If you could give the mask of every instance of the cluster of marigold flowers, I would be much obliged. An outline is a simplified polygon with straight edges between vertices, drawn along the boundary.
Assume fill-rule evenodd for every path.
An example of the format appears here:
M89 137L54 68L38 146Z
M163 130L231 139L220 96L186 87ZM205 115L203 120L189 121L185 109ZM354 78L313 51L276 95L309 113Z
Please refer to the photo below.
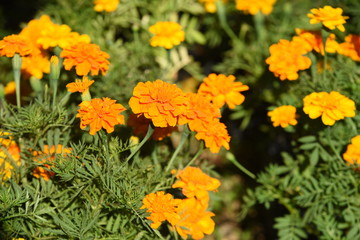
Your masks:
M215 214L207 210L209 205L209 191L216 191L220 185L220 181L207 175L200 169L196 167L188 167L179 171L173 170L172 172L178 180L172 185L172 188L180 188L185 198L176 198L172 195L163 191L148 194L143 200L143 204L140 209L144 209L151 214L147 217L151 222L150 226L155 229L159 228L162 223L166 222L170 225L170 229L177 232L182 238L186 239L190 237L193 239L200 239L204 238L205 234L210 234L213 232L215 225L214 221L211 219Z

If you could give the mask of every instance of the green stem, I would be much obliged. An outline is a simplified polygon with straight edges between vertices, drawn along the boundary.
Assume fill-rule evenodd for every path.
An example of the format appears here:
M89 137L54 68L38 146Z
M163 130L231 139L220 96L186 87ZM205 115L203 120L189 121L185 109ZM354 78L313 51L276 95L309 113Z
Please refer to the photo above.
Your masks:
M255 174L254 174L248 170L237 161L236 160L234 156L234 155L229 152L228 151L227 158L231 163L232 163L240 170L251 178L254 179L256 178Z
M232 30L228 24L227 22L226 15L225 7L223 2L221 1L216 1L217 12L220 24L220 25L224 30L226 33L234 42L238 41L238 37L236 35Z
M185 168L191 165L200 155L203 151L204 149L204 144L202 140L200 143L200 146L198 150L192 159L186 164Z
M188 128L186 124L182 133L180 142L172 156L165 170L165 172L168 172L170 169L173 163L173 162L181 150L187 139L189 134L190 133Z
M135 150L131 152L131 153L126 160L126 162L130 160L138 151L145 143L151 136L154 131L154 128L150 122L146 136L144 138L135 149Z
M264 26L264 15L260 12L256 13L258 14L253 15L253 19L255 24L255 29L258 37L258 41L261 42L263 42L265 38L266 29L265 31Z
M344 161L341 156L340 156L338 152L333 144L333 142L331 138L330 131L331 131L331 127L329 126L328 125L326 132L327 140L329 144L331 149L334 153L337 158L342 162L344 162Z
M16 87L16 97L17 107L19 108L21 107L21 103L20 96L21 95L20 90L20 82L21 70L22 60L20 55L16 53L12 59L13 70L15 83Z
M327 62L327 58L326 45L327 39L329 35L329 31L328 33L326 30L322 30L322 39L324 55L323 62L323 75L322 73L323 79L324 84L326 80L326 72Z

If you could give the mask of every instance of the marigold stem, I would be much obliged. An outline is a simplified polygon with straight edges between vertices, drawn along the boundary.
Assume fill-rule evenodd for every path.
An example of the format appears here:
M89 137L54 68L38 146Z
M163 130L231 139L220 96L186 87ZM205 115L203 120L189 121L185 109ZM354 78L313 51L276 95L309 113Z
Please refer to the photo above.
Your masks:
M15 83L16 89L16 97L17 107L19 108L21 107L21 103L20 96L21 96L20 89L20 79L21 71L22 59L20 55L16 53L12 59L13 70Z
M139 143L135 150L132 152L131 153L126 160L126 162L130 160L138 151L145 143L151 136L154 131L154 128L150 122L147 133L143 140Z
M253 179L256 179L256 176L237 161L236 160L233 154L229 152L226 155L227 159L232 163L240 170L248 176Z

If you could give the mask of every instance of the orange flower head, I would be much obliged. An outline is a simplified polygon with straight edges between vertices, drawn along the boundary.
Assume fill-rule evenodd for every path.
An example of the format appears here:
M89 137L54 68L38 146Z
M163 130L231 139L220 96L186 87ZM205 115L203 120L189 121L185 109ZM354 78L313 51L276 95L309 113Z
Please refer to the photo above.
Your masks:
M221 117L220 109L210 102L210 99L202 95L193 93L187 93L186 95L189 101L188 108L186 112L182 116L183 120L180 121L188 124L189 128L193 131L197 131L198 129L202 129L211 122L215 119Z
M20 155L20 149L16 142L12 140L12 138L8 132L4 132L0 130L0 176L2 180L3 181L7 181L6 180L11 178L13 170L14 170L14 166L20 166L21 162Z
M16 54L18 54L22 56L27 56L33 53L33 49L30 43L30 42L21 36L14 34L2 38L4 40L0 40L0 56L12 57Z
M198 90L199 94L207 96L213 103L216 107L220 108L226 103L230 109L234 109L236 105L240 105L244 102L245 98L240 92L244 91L249 90L249 87L241 82L235 82L235 77L232 75L226 76L223 74L218 75L213 73L207 76L204 81L200 86Z
M297 36L293 38L293 41L296 41L299 37L304 40L308 45L309 43L309 51L313 50L323 55L324 55L324 48L321 33L320 31L309 31L300 29L296 29ZM329 35L326 41L326 52L329 53L336 53L337 50L339 45L334 34L329 34Z
M269 70L274 73L275 76L280 78L280 80L295 80L299 78L298 71L307 69L311 66L311 62L310 58L302 55L305 54L309 51L311 51L311 47L309 50L309 44L299 38L295 41L290 41L281 39L279 43L271 45L269 49L270 53L270 57L266 58L266 63L269 64Z
M84 93L82 92L88 91L89 87L94 83L94 80L89 80L88 77L84 76L83 77L82 79L76 79L75 82L70 83L66 85L67 88L69 92L73 92L71 93L77 92Z
M339 54L349 57L353 60L356 61L360 61L360 35L355 35L351 34L345 37L345 41L344 43L340 43L338 48L337 50Z
M343 157L348 163L352 164L357 163L355 164L360 164L360 135L356 136L351 139L351 144L348 145L346 151L343 155Z
M163 221L168 221L171 225L175 225L180 219L180 217L177 212L177 208L181 201L180 199L173 199L173 195L160 191L148 194L143 200L143 206L139 209L148 209L145 211L151 214L146 218L152 221L150 226L154 229L156 229L160 226Z
M122 111L127 110L120 104L115 104L116 100L105 97L103 99L95 98L90 101L84 101L79 104L80 108L76 117L80 118L80 128L83 129L89 125L90 127L90 134L94 135L103 128L106 129L107 133L112 133L114 130L114 126L118 124L124 124L125 120L124 121L124 116L119 113L124 112Z
M32 45L39 49L41 49L42 48L40 44L38 43L38 39L42 37L47 31L47 29L51 28L54 24L48 15L43 15L38 19L34 19L29 22L25 28L23 28L19 35L23 37L32 43Z
M256 15L259 11L263 13L264 15L268 15L272 12L273 8L273 6L276 2L276 0L236 0L236 9L243 11L252 15Z
M120 0L94 0L94 5L95 3L94 9L95 11L100 12L104 11L108 12L112 12L116 10L120 2Z
M343 25L349 17L345 16L342 16L343 10L340 8L334 8L330 6L324 6L323 8L315 9L317 8L310 9L311 13L306 14L310 19L310 23L313 24L321 23L327 28L331 30L338 29L342 32L346 31Z
M197 129L197 134L195 135L196 139L205 141L205 146L210 149L211 153L218 153L222 145L225 149L229 150L230 146L229 148L230 137L226 128L225 124L221 123L219 119L215 119L212 121L201 129Z
M4 89L4 91L5 95L14 94L16 90L16 86L15 81L10 81L12 82L7 83ZM0 135L1 137L1 133Z
M66 70L70 70L74 65L76 69L76 74L82 76L87 75L91 72L91 75L98 75L100 70L103 76L105 75L108 69L109 65L109 61L107 60L110 56L105 52L101 51L99 46L95 44L81 43L76 43L76 44L64 49L61 53L60 57L65 58L63 63Z
M202 205L201 203L194 198L190 198L186 199L183 199L179 205L177 211L181 219L175 226L176 230L182 238L187 239L188 236L195 240L204 238L206 233L208 235L213 233L215 226L215 222L210 218L216 215L215 214L206 210L207 206Z
M160 80L156 80L155 82L141 82L137 84L133 91L133 95L130 100L129 104L132 110L136 114L143 114L146 118L151 119L155 127L163 127L174 126L178 124L179 116L185 112L188 104L185 95L180 88L179 88L174 84L167 83Z
M268 111L268 116L271 117L271 121L273 122L273 126L275 127L280 126L284 128L288 126L289 125L295 125L297 124L296 115L296 109L294 106L288 105L283 105L285 106L281 106L269 112Z
M23 57L22 60L22 64L21 69L24 73L28 75L33 76L39 79L42 79L44 73L48 74L50 71L50 64L49 57L43 52L38 53L40 54L32 55L27 57Z
M53 165L54 162L57 155L60 155L64 157L68 154L71 153L71 148L64 148L63 145L59 144L60 145L54 145L50 147L48 146L50 145L45 145L43 151L33 151L34 161L37 163L42 165L44 167L36 167L33 171L33 175L37 178L44 178L44 180L48 181L49 179L55 175L55 173L50 170Z
M176 174L177 181L172 185L172 188L182 188L183 194L189 198L193 198L194 197L203 204L207 206L209 200L208 191L216 191L220 185L220 181L207 175L207 174L203 173L201 169L196 167L188 167L171 173Z
M216 1L219 1L217 0L199 0L197 1L203 4L204 4L205 10L210 13L215 13L217 9L216 6ZM229 1L227 0L221 0L225 3Z
M332 125L338 120L344 119L346 117L354 117L356 108L355 106L355 102L343 95L335 91L329 93L325 92L314 92L306 96L303 100L304 104L303 111L308 114L311 119L315 119L321 116L322 122L326 125Z
M134 135L144 137L146 134L148 130L149 125L151 122L151 120L146 118L141 114L139 115L135 114L131 114L127 122L127 125L133 128L133 131ZM173 127L171 126L167 126L169 127L155 127L152 136L153 140L160 141L167 137L171 135L171 133L178 130L177 126Z
M171 22L167 21L169 22L158 22L155 24L149 27L149 30L152 34L156 35L150 39L150 45L153 47L163 47L167 49L170 49L174 46L178 45L185 40L185 34L183 30L182 29L181 25L175 22Z

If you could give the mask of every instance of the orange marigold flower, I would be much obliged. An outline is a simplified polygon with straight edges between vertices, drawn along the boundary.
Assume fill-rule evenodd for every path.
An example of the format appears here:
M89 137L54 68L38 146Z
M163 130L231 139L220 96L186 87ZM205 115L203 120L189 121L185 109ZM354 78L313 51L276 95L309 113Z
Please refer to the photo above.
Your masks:
M41 52L37 54L22 58L22 64L21 69L24 73L35 77L42 80L44 72L45 73L49 73L50 71L50 62L48 57L45 53Z
M320 31L310 31L296 28L296 32L298 35L298 37L297 36L293 38L293 42L295 40L299 37L304 40L305 40L308 45L309 43L309 51L313 50L323 55L324 55L324 49L322 37ZM336 38L335 34L330 34L327 39L326 42L326 52L331 53L336 53L339 43L335 40Z
M94 5L95 3L94 9L95 11L100 12L104 11L108 12L112 12L116 10L120 2L120 0L94 0Z
M34 160L36 163L43 165L43 167L36 167L33 172L33 176L37 177L35 178L40 178L40 177L44 178L44 180L48 181L51 177L55 175L55 173L51 171L50 170L53 165L53 163L55 160L57 155L60 155L64 157L68 154L71 153L71 148L64 148L62 144L58 144L58 145L49 147L49 145L44 145L44 147L43 151L35 151L33 152Z
M189 198L195 197L198 201L207 206L209 199L208 191L216 191L220 185L220 181L217 179L211 177L204 173L200 168L194 167L186 167L185 169L171 172L176 175L177 180L172 186L172 188L182 188L183 194Z
M163 47L167 49L171 49L174 46L178 45L185 40L185 34L180 24L173 22L167 21L169 22L158 22L155 24L149 27L149 31L153 34L155 35L150 40L150 45L153 47Z
M234 109L236 105L240 105L244 102L245 98L240 92L244 91L249 90L249 87L241 82L235 82L235 77L232 75L226 76L223 74L218 75L213 73L207 76L204 81L200 86L198 90L198 94L204 95L210 98L214 105L220 108L226 103L230 109Z
M16 142L11 139L10 133L6 132L4 132L0 130L0 174L2 181L4 181L10 178L11 178L13 169L14 169L14 166L20 166L21 162L20 157L20 149Z
M215 222L210 218L216 215L210 211L206 211L207 206L205 206L198 201L194 198L189 198L187 199L183 199L178 206L177 211L181 219L178 223L174 226L176 230L182 238L187 239L188 236L191 236L192 239L203 239L206 233L208 235L213 233L215 226Z
M337 50L339 54L349 57L353 60L356 61L360 61L360 35L355 35L351 34L345 37L345 41L344 43L340 43L338 48Z
M205 10L210 13L215 13L217 9L216 8L216 1L219 1L217 0L199 0L197 1L203 4L204 4ZM221 0L225 3L228 1L226 0Z
M273 6L276 2L276 0L236 0L236 9L241 10L252 15L254 15L258 13L260 11L265 15L267 15L271 13L273 9Z
M12 82L7 83L4 89L4 91L5 95L14 94L16 90L16 86L15 81L10 81ZM0 135L1 137L1 133Z
M211 153L218 153L222 145L225 149L229 150L229 147L230 137L227 131L225 124L221 123L219 119L215 119L212 121L207 125L202 128L197 130L197 134L195 135L196 139L205 141L205 146L210 149Z
M270 57L266 58L266 63L269 64L269 70L274 73L275 76L280 78L280 80L295 80L299 78L298 71L307 69L311 66L311 62L310 58L302 55L305 54L309 51L309 45L305 43L304 45L304 40L297 39L296 41L290 41L281 39L279 43L271 45L269 49L270 53Z
M317 8L310 9L311 13L306 14L310 19L310 23L312 24L321 23L327 28L331 30L338 28L341 32L342 32L346 31L343 25L349 17L345 16L342 16L343 10L340 8L334 8L330 6L324 6L323 8L315 9Z
M95 98L90 101L84 101L79 104L80 108L76 117L80 118L81 122L80 123L80 128L83 129L88 125L90 125L90 134L94 135L102 128L106 129L107 133L112 133L114 130L114 126L118 124L124 124L125 120L124 121L124 116L119 113L124 112L122 111L127 110L120 104L115 104L116 100L105 97L103 99Z
M137 84L133 91L133 97L130 98L129 104L132 110L136 114L144 114L145 118L151 119L155 127L161 127L174 126L178 124L179 116L185 112L187 107L187 100L184 94L181 89L174 84L167 83L160 80L156 80L155 82L141 82Z
M148 209L145 211L151 214L146 218L152 221L150 226L154 229L156 229L160 226L163 221L168 221L171 225L175 225L180 219L180 217L177 212L177 208L179 204L183 201L179 199L173 199L173 195L161 191L156 192L148 194L143 200L143 204L140 209Z
M348 162L351 164L357 163L355 164L360 164L360 135L356 136L351 139L351 144L348 145L347 148L346 152L343 154L343 158Z
M295 125L297 124L296 115L296 109L294 106L288 105L283 105L285 106L281 106L269 112L268 111L268 116L271 117L271 121L273 122L273 126L275 127L280 126L284 128L288 126L289 125Z
M82 79L76 79L75 82L70 83L66 85L68 91L74 93L74 92L78 92L82 93L88 90L90 86L94 83L94 80L89 80L88 77L84 76L83 77Z
M326 125L332 125L338 120L343 119L346 117L354 117L356 108L355 107L355 103L350 99L336 91L329 92L331 93L323 92L314 92L308 95L303 99L304 103L303 111L308 114L311 119L315 119L321 116L322 122Z
M141 114L139 115L135 114L131 114L127 122L127 125L133 128L133 132L135 135L144 137L146 134L148 130L149 125L151 122L151 120L146 118ZM154 131L152 135L152 138L157 141L160 141L167 137L171 135L171 133L178 130L177 126L173 127L171 126L167 126L169 127L154 127Z
M18 54L22 56L27 56L31 54L32 54L33 49L29 41L28 41L24 38L21 36L14 34L2 38L4 39L0 41L0 56L12 57L16 54Z
M60 57L65 58L63 63L66 70L70 70L74 65L76 69L76 74L81 76L90 74L89 72L93 75L98 75L100 70L103 76L105 75L108 69L109 65L109 61L107 60L110 56L105 52L101 51L99 46L95 44L82 43L78 43L67 48L65 48L61 53Z
M48 15L43 15L38 19L34 19L30 21L29 22L25 28L23 28L19 35L23 37L32 43L32 45L37 47L39 50L42 46L37 42L40 37L44 34L44 30L46 33L46 29L51 28L51 26L55 23L53 23Z
M185 118L180 122L187 122L189 127L191 131L197 131L198 129L202 129L215 119L221 117L220 109L210 102L210 99L202 95L193 93L187 93L186 95L189 101L188 108L186 112L180 117Z

